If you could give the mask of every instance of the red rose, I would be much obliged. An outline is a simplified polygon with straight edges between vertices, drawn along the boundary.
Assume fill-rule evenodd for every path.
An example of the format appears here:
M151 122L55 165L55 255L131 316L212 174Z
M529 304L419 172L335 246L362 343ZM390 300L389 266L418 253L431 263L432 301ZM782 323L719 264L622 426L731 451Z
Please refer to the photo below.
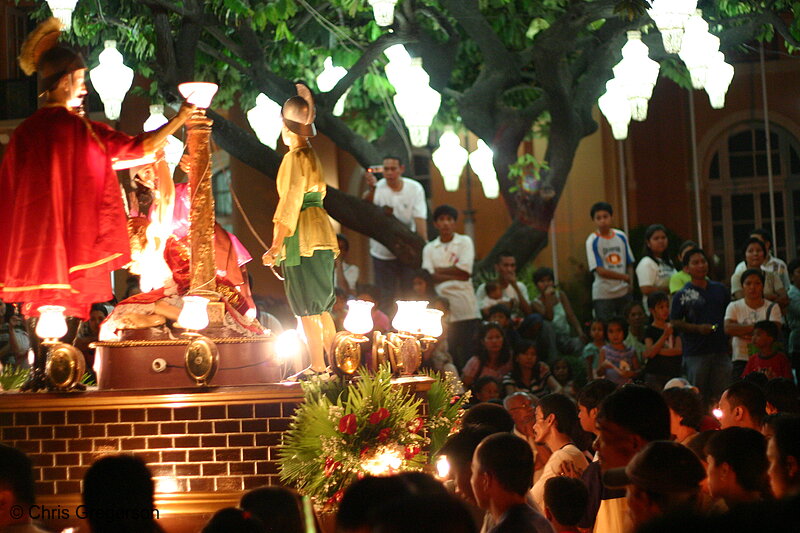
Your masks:
M424 419L419 417L414 420L408 424L408 428L409 432L415 434L419 432L422 428L424 424Z
M404 455L406 460L410 460L414 458L414 457L421 452L420 447L416 446L406 446Z
M391 432L391 428L384 428L379 431L377 438L379 442L385 442L389 437Z
M369 424L377 424L389 417L390 413L386 408L380 408L371 414L369 418Z
M344 434L348 434L350 435L355 434L357 427L357 420L355 414L351 413L342 417L339 423L339 431Z

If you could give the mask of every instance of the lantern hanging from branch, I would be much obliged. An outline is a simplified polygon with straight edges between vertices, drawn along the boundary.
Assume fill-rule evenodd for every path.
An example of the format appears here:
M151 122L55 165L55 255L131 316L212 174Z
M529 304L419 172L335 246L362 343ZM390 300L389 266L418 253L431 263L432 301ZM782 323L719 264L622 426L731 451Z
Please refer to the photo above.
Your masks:
M496 199L499 195L499 185L495 169L493 163L493 150L480 138L477 142L477 149L469 154L469 163L471 167L477 175L481 183L485 197L489 199Z
M434 163L441 173L444 182L445 190L452 192L458 190L460 178L468 159L468 151L461 146L459 136L451 129L447 129L441 136L439 140L439 147L432 154L432 158Z
M717 52L716 58L708 68L707 77L704 88L708 95L711 107L715 109L721 109L724 107L726 94L734 76L734 67L725 62L725 55L721 52Z
M646 119L648 108L648 102L651 97L657 80L660 67L659 63L649 58L649 51L646 45L641 41L641 33L637 31L630 31L626 33L628 39L622 50L622 60L613 68L614 76L621 84L631 106L631 119L641 121Z
M631 118L631 107L620 81L616 79L611 79L606 84L606 92L598 99L598 105L601 111L608 121L611 126L613 135L616 140L622 140L627 138L628 134L628 128Z
M394 21L394 11L397 0L368 0L373 9L373 15L377 25L382 27L391 26Z
M68 32L71 28L72 15L78 0L47 0L47 3L54 17L58 18L63 25L63 30Z
M652 7L646 11L654 21L661 34L664 47L667 53L675 54L680 51L684 32L684 27L686 22L695 11L697 4L697 0L652 0Z
M123 64L123 57L116 47L116 41L108 40L104 42L105 48L99 55L100 64L90 71L90 78L104 105L106 117L110 120L117 120L120 114L121 106L126 94L132 85L133 77L133 70Z
M708 23L703 19L701 10L696 10L695 14L687 21L681 49L679 56L688 69L691 77L692 86L696 89L703 89L707 78L708 68L714 61L720 45L719 38L708 31Z
M281 106L261 92L256 99L256 106L250 109L247 113L247 118L249 123L260 141L274 150L276 149L278 140L283 123L281 116Z
M329 55L324 62L324 69L316 78L318 88L322 92L327 92L333 89L340 80L347 74L347 70L342 67L333 65L332 59ZM337 101L332 112L334 116L340 116L343 114L344 104L349 92L349 88Z

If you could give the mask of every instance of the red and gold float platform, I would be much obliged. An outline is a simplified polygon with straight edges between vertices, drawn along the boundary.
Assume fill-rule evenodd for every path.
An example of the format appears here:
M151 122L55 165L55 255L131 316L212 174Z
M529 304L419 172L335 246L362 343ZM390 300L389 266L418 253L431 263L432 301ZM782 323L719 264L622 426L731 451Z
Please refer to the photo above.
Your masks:
M113 390L60 393L0 393L0 441L25 451L34 461L38 504L41 510L62 508L69 510L69 519L56 512L42 520L46 527L56 531L68 527L89 528L73 512L80 503L80 485L85 472L94 461L105 454L130 453L142 457L151 469L156 485L156 506L159 512L159 523L170 533L195 533L220 508L237 504L243 492L259 486L279 484L277 448L297 405L303 398L300 383L274 383L255 385L195 387L178 387L165 389ZM418 394L429 390L431 379L426 377L404 377L396 380L397 385L409 387ZM185 370L174 369L187 381Z

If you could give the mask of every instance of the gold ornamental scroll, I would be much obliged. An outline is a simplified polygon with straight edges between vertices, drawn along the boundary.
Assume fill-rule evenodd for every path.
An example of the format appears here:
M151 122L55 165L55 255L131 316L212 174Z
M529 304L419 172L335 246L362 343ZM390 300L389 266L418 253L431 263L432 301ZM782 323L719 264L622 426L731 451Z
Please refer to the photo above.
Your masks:
M190 294L199 291L216 291L215 273L216 275L214 240L215 208L212 188L211 169L210 138L213 121L206 116L203 110L198 109L186 123L187 131L187 141L190 159L189 180L189 189L191 201L189 218L190 224L189 239L191 252L190 263Z

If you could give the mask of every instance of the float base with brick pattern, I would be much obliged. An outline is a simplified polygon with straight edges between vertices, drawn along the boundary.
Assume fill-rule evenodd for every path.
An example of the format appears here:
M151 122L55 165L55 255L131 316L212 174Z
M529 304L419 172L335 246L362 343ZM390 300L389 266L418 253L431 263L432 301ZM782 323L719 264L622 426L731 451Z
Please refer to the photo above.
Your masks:
M41 522L55 532L66 526L88 531L88 525L74 515L80 501L80 482L91 463L105 454L130 453L140 456L147 462L156 483L156 506L159 512L159 522L169 533L196 532L220 508L237 504L242 492L259 486L279 484L277 447L303 394L298 383L230 387L182 388L163 390L123 390L70 393L0 393L0 442L19 448L29 454L35 465L38 513L54 510ZM432 380L426 377L408 377L396 380L399 385L411 387L417 393L427 391Z

